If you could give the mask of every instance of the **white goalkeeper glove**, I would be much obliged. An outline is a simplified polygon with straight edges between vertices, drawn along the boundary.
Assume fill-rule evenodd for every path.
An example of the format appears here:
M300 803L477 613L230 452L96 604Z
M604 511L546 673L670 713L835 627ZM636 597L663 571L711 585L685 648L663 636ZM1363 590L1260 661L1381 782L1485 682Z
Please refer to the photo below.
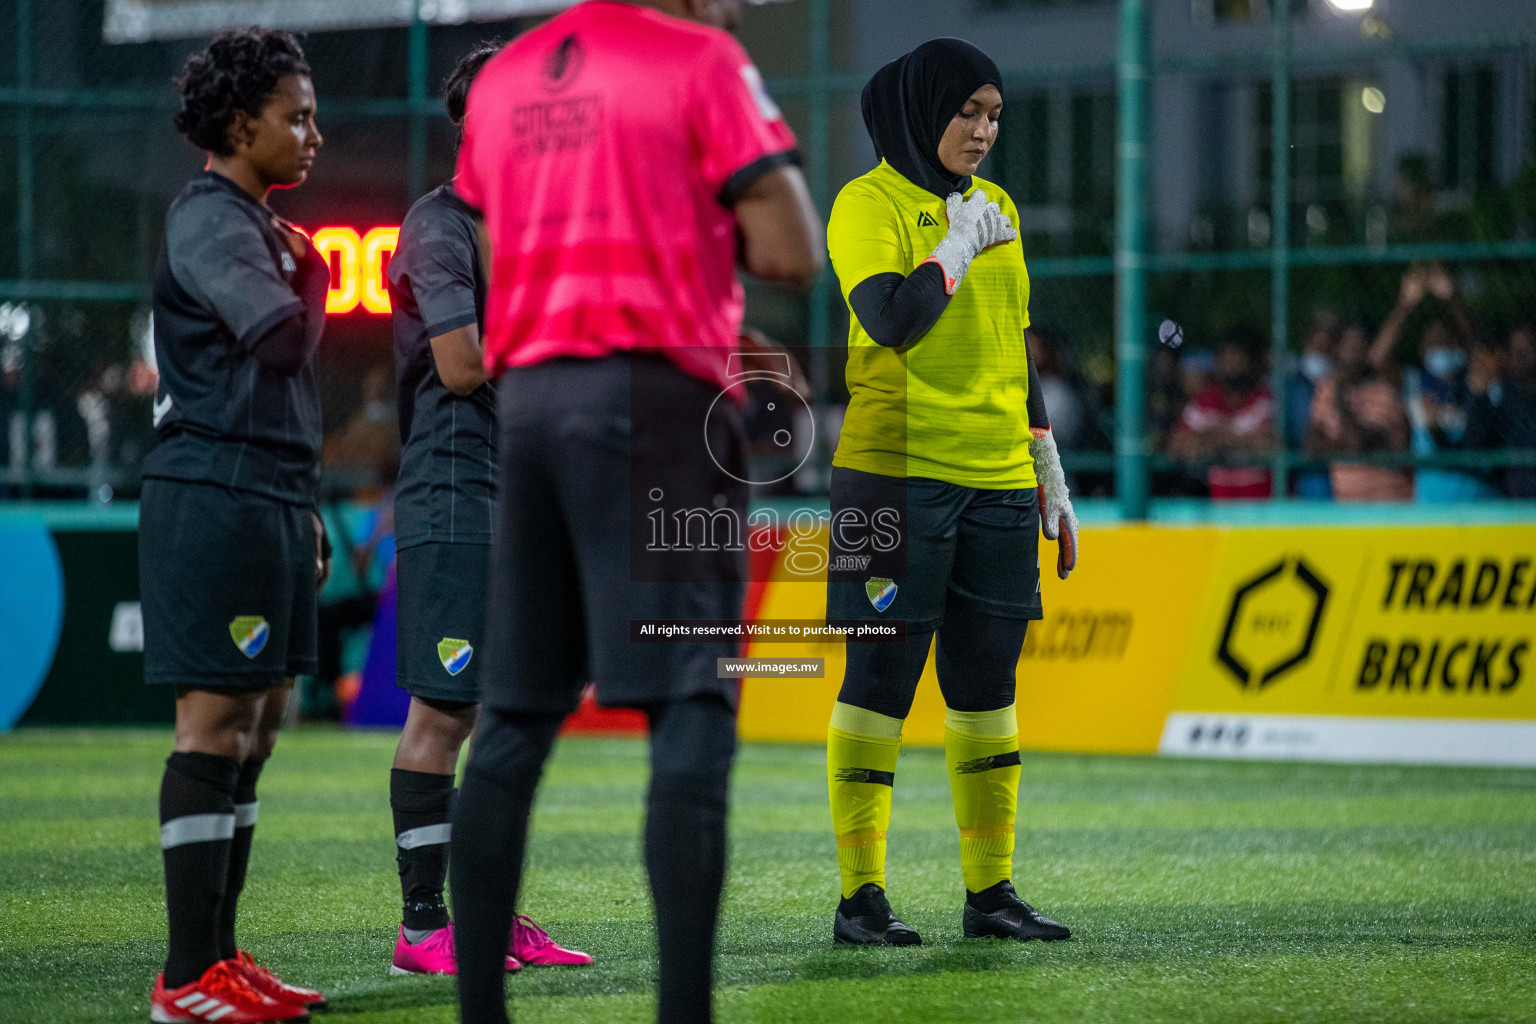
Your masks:
M1058 541L1057 575L1065 581L1077 563L1079 525L1071 502L1058 449L1051 431L1047 428L1034 436L1029 445L1037 476L1042 532L1047 539Z
M977 187L967 200L958 193L951 193L946 200L949 228L945 237L922 263L937 263L945 277L946 294L954 295L974 258L988 247L1015 239L1018 233L996 202L989 201L984 191Z

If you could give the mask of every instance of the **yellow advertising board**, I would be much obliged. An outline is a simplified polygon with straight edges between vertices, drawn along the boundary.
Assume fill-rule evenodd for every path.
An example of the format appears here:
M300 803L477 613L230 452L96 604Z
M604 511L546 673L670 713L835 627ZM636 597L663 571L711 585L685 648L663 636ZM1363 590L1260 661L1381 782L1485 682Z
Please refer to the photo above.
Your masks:
M1508 745L1530 743L1529 760L1536 761L1536 683L1532 647L1536 632L1536 528L1527 527L1268 529L1224 531L1162 742L1164 752L1193 754L1509 762L1527 760Z
M1313 527L1282 529L1141 526L1084 529L1082 565L1067 582L1042 574L1043 621L1032 624L1017 669L1021 744L1030 749L1232 757L1536 764L1536 527ZM841 681L844 663L842 642L754 643L749 657L824 657L824 679L751 679L744 682L740 730L747 739L820 741ZM764 591L757 619L821 619L825 609L825 573L796 574L781 559ZM908 743L941 743L944 707L931 655L903 736Z
M1216 530L1126 527L1084 530L1082 566L1063 582L1047 569L1041 582L1045 619L1030 626L1018 668L1018 704L1021 744L1030 749L1133 753L1155 751L1179 679L1189 635L1195 627L1218 543ZM844 670L843 643L827 642L754 644L748 655L755 657L825 657L826 678L818 680L749 679L743 685L741 727L743 738L821 741ZM759 620L824 618L826 576L797 576L780 560L757 614ZM944 710L931 653L903 737L907 743L942 743ZM1054 544L1041 548L1047 564L1054 562Z

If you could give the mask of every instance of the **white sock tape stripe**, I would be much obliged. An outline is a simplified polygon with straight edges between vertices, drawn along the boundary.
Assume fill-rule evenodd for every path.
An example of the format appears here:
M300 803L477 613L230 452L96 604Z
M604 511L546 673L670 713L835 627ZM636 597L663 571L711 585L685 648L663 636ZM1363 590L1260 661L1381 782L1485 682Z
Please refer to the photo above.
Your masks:
M234 811L237 828L245 828L254 826L258 820L259 801L253 801L248 803L238 803L234 805Z
M236 816L232 813L222 814L204 814L181 816L161 825L161 844L163 850L187 844L232 839L236 824Z
M407 850L429 845L446 844L451 840L451 823L443 823L406 830L397 835L396 842L399 848Z

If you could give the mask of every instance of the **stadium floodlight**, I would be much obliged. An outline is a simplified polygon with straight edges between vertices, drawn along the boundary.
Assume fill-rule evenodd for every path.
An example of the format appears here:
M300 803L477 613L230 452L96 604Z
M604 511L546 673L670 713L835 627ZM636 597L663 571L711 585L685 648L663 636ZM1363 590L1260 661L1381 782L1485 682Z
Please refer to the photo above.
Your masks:
M418 8L418 0L296 0L107 0L102 33L108 43L134 43L148 40L205 36L227 28L251 25L278 25L297 31L335 30L410 25ZM419 0L421 20L434 24L454 24L552 13L571 6L576 0Z
M1328 0L1329 5L1339 12L1344 13L1359 13L1372 9L1375 0Z

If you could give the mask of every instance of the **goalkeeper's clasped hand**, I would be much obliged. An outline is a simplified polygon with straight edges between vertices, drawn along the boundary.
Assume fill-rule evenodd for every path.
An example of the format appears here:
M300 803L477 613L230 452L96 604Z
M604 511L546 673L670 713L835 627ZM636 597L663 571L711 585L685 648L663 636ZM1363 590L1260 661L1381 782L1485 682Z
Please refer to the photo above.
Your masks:
M1060 579L1066 580L1077 564L1078 536L1078 521L1071 503L1058 448L1050 429L1036 430L1029 446L1034 462L1039 494L1042 531L1046 539L1058 541L1057 573Z
M985 191L977 187L968 199L952 192L945 201L950 227L945 237L922 263L936 263L944 273L947 294L954 295L974 258L987 248L1012 240L1018 236L1015 229L996 201L989 201Z

